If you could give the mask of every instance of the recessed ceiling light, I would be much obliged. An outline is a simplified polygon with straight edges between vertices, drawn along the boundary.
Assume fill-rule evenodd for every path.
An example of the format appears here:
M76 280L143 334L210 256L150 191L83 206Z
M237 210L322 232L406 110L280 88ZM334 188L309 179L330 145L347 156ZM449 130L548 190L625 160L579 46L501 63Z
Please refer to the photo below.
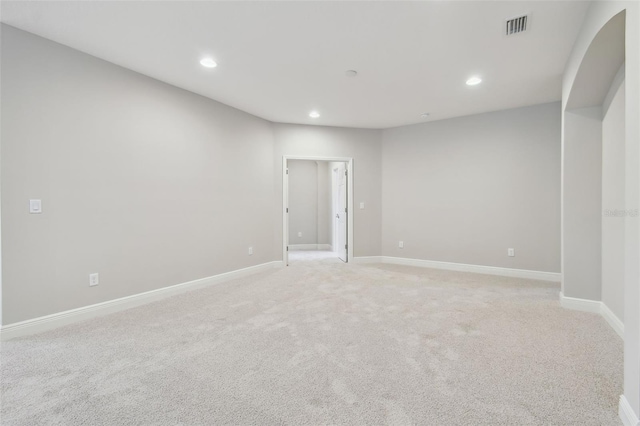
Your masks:
M309 117L314 118L319 118L320 116L320 115L317 111L313 111L309 113Z
M202 58L200 62L201 65L207 68L213 68L217 67L217 64L213 59L209 58Z
M357 76L358 72L355 70L348 70L344 72L347 77L353 77Z
M482 82L482 79L478 77L470 77L466 82L466 84L471 86L476 85Z
M428 118L430 114L428 113L424 113L419 116L423 119L424 119Z

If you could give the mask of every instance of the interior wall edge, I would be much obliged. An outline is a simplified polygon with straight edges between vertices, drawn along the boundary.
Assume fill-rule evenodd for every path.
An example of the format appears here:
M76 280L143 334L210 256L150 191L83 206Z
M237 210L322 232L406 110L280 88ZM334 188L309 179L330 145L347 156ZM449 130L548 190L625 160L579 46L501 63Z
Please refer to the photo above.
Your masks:
M624 324L609 308L603 301L596 300L592 300L569 297L560 292L559 300L560 304L563 308L577 311L595 313L601 315L607 323L616 333L620 338L624 340Z

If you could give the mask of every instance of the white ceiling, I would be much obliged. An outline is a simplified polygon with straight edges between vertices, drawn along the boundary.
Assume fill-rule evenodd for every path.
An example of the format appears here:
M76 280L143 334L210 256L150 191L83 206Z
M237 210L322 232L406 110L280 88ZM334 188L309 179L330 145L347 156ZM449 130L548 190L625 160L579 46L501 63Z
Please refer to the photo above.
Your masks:
M303 2L115 1L102 2L90 1L64 2L2 1L1 21L125 67L275 122L300 123L369 128L385 128L421 122L420 113L429 112L434 120L560 100L562 73L588 6L588 2L560 1ZM530 31L509 38L503 35L504 20L526 13L530 14ZM213 71L200 67L199 61L203 55L210 55L220 64ZM480 75L484 81L479 86L469 87L464 84L471 75ZM343 72L352 69L359 71L356 78L347 78ZM321 117L313 120L307 116L311 110L319 110Z

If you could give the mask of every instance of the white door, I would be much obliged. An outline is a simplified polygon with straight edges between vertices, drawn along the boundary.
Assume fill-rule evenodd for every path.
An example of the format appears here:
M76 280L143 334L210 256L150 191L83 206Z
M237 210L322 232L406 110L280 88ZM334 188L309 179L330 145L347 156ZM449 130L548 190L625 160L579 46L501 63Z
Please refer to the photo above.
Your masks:
M283 204L284 212L283 231L283 235L285 243L285 248L283 254L283 262L285 266L288 266L289 237L289 207L288 209L289 201L289 172L286 160L284 161L283 180L283 185L284 189L283 194L284 201Z
M345 262L348 262L347 255L347 203L347 171L344 164L342 164L338 167L337 178L337 195L336 224L335 228L337 233L336 238L336 249L339 258Z

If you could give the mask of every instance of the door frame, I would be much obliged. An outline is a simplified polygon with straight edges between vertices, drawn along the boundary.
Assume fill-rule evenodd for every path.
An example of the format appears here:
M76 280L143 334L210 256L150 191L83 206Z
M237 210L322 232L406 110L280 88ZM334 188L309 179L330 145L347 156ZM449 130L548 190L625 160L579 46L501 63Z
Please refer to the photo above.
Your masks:
M306 156L284 155L282 163L282 224L283 234L282 247L282 257L284 265L288 266L288 253L287 249L289 237L287 210L288 206L288 193L289 189L287 176L288 160L294 160L323 161L330 162L346 162L347 178L347 264L353 259L354 210L353 193L354 170L352 157L322 157Z

